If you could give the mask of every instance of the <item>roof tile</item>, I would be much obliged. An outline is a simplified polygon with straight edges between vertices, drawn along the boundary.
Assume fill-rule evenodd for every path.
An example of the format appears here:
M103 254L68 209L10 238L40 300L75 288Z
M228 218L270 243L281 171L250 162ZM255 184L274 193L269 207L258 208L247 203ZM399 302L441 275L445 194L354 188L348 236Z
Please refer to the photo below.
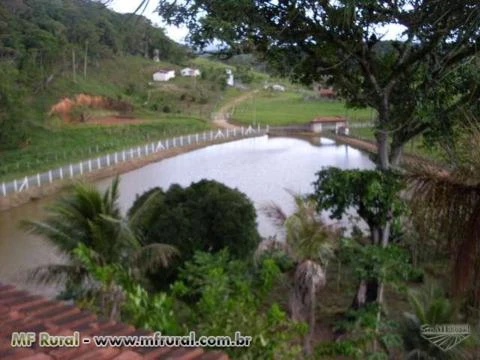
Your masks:
M11 338L12 332L36 332L47 331L53 335L72 335L74 331L80 331L81 337L97 335L116 335L139 336L152 335L152 332L142 329L136 329L129 325L106 320L98 319L96 315L59 301L53 301L18 290L14 286L0 284L0 359L5 360L25 359L34 360L67 360L71 359L82 360L112 359L121 360L158 359L185 360L228 360L228 356L220 352L205 353L199 348L165 348L147 347L142 348L124 347L95 347L94 343L82 344L78 347L49 348L41 347L36 342L30 348L11 348Z

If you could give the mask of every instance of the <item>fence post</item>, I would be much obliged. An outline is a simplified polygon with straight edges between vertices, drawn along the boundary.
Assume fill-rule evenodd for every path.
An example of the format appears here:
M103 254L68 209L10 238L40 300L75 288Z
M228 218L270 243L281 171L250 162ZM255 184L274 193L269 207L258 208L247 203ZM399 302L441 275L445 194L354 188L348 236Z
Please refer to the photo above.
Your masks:
M197 132L196 137L196 143L198 144L199 139L199 135Z
M6 196L6 186L4 181L2 184L2 190L3 196Z
M83 175L83 162L82 160L79 164L80 171L80 175Z
M25 183L25 188L28 189L29 187L29 180L27 176L25 176L25 180L24 185Z
M180 145L182 148L183 144L183 136L181 136L180 139Z
M137 151L138 157L141 157L141 149L139 145L137 148Z
M16 178L14 181L14 188L15 192L18 192L18 186Z
M244 136L244 128L242 125L241 130L241 135Z
M88 162L88 169L90 173L92 170L92 162L91 161L93 160L89 159Z
M145 155L148 155L149 148L148 144L146 145L145 146Z
M37 185L40 186L41 186L41 180L40 175L38 172L36 177L37 181Z
M129 158L133 159L134 155L133 156L134 151L132 147L130 150L130 153L131 157Z
M213 137L213 130L211 130L210 133L210 141L212 141Z
M63 181L63 169L61 166L60 171L60 177Z
M114 155L114 161L116 165L118 162L118 154L116 151Z
M51 184L53 181L52 170L49 170L49 183Z
M125 150L123 150L122 155L122 161L125 162Z
M166 142L166 148L168 151L169 147L169 140L167 137Z
M234 127L233 130L233 136L236 137L236 127Z
M101 160L99 156L97 159L97 169L101 169Z
M191 137L189 133L188 138L188 145L192 144L191 143Z
M110 154L108 154L107 157L107 167L111 166L110 165Z
M174 136L173 141L173 146L171 147L176 147L176 139Z
M70 178L74 177L73 176L73 167L71 163L69 166L70 174Z

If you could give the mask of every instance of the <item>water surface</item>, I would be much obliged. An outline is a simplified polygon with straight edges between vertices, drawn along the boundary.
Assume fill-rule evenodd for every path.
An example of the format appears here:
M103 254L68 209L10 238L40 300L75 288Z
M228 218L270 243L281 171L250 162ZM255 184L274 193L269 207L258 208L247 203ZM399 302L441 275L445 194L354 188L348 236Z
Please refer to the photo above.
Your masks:
M342 168L373 168L374 166L367 155L346 145L339 145L328 139L317 139L315 144L300 139L280 137L272 138L264 137L250 138L207 147L157 162L121 175L120 190L120 201L123 212L129 208L137 195L155 186L166 188L175 183L185 186L202 179L213 179L244 192L253 202L257 209L271 202L277 203L288 213L293 212L293 201L287 190L303 193L312 192L316 172L327 165ZM43 239L23 233L16 224L22 219L42 219L43 207L56 197L52 197L29 203L17 208L0 213L0 282L14 283L19 287L48 295L52 293L52 288L28 285L25 281L25 275L27 271L39 265L57 263L61 261L58 253ZM262 212L258 211L258 230L263 237L275 235L278 231L265 216ZM111 183L111 179L105 179L96 183L99 189L104 189Z

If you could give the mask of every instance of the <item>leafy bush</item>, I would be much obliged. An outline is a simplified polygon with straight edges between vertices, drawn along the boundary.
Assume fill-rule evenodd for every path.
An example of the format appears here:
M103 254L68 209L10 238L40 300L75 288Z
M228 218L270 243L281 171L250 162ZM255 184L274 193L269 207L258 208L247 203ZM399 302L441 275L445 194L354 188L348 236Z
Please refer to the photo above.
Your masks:
M147 243L154 243L161 242L176 246L181 254L177 266L187 260L191 259L195 251L203 251L216 252L227 247L234 258L248 258L256 248L260 238L256 226L256 214L254 206L247 196L239 191L212 180L203 180L184 188L176 184L171 186L166 192L159 188L154 188L141 195L134 203L130 212L133 212L146 201L150 199L148 209L139 221L139 230ZM163 287L175 278L176 270L172 269L155 275L155 287ZM153 193L157 194L153 197L149 197Z
M288 319L286 314L277 303L266 303L274 283L279 280L280 270L273 261L266 259L261 263L258 269L254 269L245 261L232 259L226 250L213 254L197 252L191 261L186 262L180 274L179 280L172 287L176 294L191 304L191 310L189 318L186 322L194 327L196 331L202 334L234 336L235 332L239 331L242 335L252 337L251 347L238 349L234 348L224 349L232 358L253 359L291 359L300 353L300 347L294 345L293 341L299 338L306 329L306 325L302 323L295 323Z

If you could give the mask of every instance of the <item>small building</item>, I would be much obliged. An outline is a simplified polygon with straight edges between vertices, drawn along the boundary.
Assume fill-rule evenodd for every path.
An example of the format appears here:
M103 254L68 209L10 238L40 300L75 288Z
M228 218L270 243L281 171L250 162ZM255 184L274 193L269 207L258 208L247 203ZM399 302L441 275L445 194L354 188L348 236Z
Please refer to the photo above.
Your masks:
M153 80L156 81L169 81L171 78L175 78L175 70L173 69L161 69L159 70L153 74Z
M318 91L319 95L321 98L334 99L337 97L337 94L335 90L331 87L329 88L320 88Z
M310 130L315 133L321 133L322 131L326 131L330 130L338 134L341 128L348 129L347 124L347 120L345 117L335 116L320 116L322 117L317 117L313 119L310 123ZM348 134L348 131L343 134Z
M180 71L181 75L185 77L196 77L201 75L201 73L199 69L187 67Z
M234 86L234 77L231 69L226 69L227 78L226 82L228 86Z

